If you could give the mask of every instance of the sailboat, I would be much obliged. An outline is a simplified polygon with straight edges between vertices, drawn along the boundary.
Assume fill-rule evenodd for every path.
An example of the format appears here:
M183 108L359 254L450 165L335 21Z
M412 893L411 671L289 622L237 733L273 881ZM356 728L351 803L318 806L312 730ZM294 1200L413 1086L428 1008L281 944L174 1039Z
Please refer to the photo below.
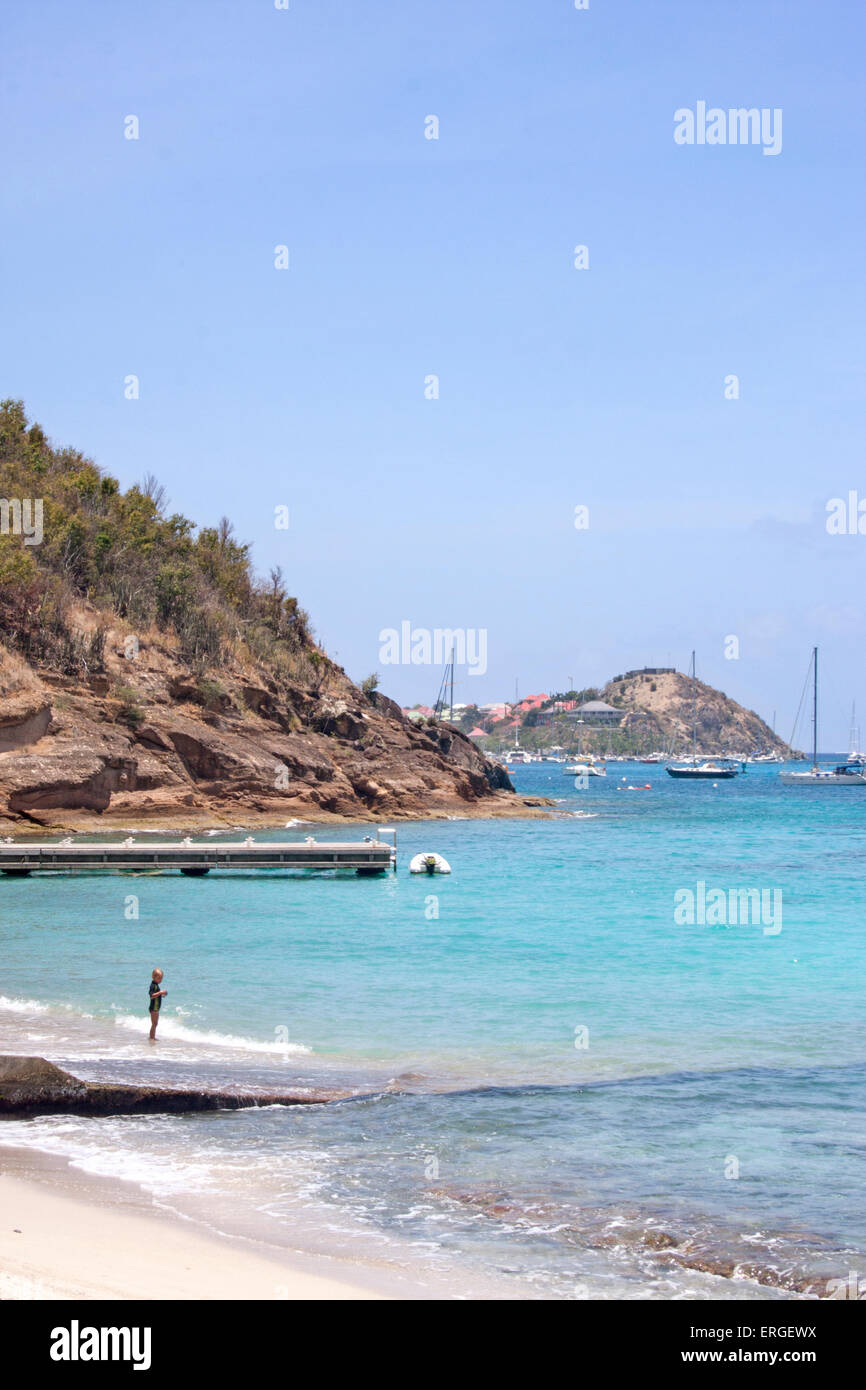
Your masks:
M537 760L530 750L521 748L519 739L520 723L520 716L518 694L518 683L515 679L515 700L514 704L515 722L515 740L514 747L506 751L505 755L506 765L513 764L526 765Z
M740 768L725 760L705 759L699 762L697 752L697 709L695 652L692 651L692 702L693 724L693 754L691 760L667 765L666 770L671 777L681 779L712 780L729 780L738 775Z
M582 752L582 731L579 727L578 734L578 749L576 763L566 766L563 770L564 775L571 776L606 777L606 768L603 762L599 763L590 755L584 756ZM581 725L583 721L579 720L577 724Z
M813 688L813 744L811 769L804 771L785 771L779 773L780 782L786 786L819 786L828 787L851 786L866 786L866 764L860 756L852 757L844 764L831 768L819 767L817 749L818 719L818 649L816 645L812 654Z
M566 767L563 770L564 775L572 777L583 775L589 777L606 777L606 767L584 759Z
M847 761L849 764L858 763L863 763L864 759L860 751L860 731L859 727L856 723L856 704L852 702L851 727L849 737L849 749Z
M454 649L453 644L446 665L434 707L434 717L441 720L444 716L444 710L447 704L449 711L449 721L453 722L454 707ZM449 684L450 686L450 700L449 697Z

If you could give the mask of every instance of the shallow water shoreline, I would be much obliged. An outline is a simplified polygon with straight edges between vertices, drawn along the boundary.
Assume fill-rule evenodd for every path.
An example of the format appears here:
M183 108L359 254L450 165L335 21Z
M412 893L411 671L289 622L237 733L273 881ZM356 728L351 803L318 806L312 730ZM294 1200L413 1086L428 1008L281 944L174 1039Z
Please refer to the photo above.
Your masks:
M207 1229L162 1208L134 1183L83 1173L58 1156L3 1144L0 1133L0 1300L101 1299L182 1299L331 1300L423 1297L423 1291L402 1286L389 1271L365 1263L291 1251Z
M733 1229L692 1219L684 1208L619 1193L592 1200L588 1192L566 1206L553 1192L523 1191L491 1176L479 1177L446 1163L442 1176L415 1190L403 1211L424 1200L472 1225L486 1228L487 1260L470 1259L433 1271L424 1260L417 1230L381 1232L379 1250L334 1192L318 1193L311 1210L302 1186L286 1180L285 1155L317 1145L315 1116L307 1116L298 1128L282 1126L283 1106L248 1111L253 1129L238 1130L240 1142L271 1143L277 1187L248 1204L225 1167L215 1187L160 1182L160 1161L183 1166L207 1153L206 1129L199 1131L204 1144L183 1152L179 1117L132 1117L119 1123L137 1127L135 1175L111 1160L109 1170L89 1167L97 1148L129 1147L111 1118L97 1119L85 1146L54 1131L52 1118L0 1122L0 1298L102 1297L243 1298L343 1298L347 1297L511 1299L605 1297L604 1281L578 1279L572 1290L535 1288L493 1250L503 1233L544 1241L564 1239L580 1266L607 1252L626 1252L644 1270L639 1282L613 1296L654 1299L676 1268L689 1282L676 1297L748 1299L826 1297L826 1280L843 1268L828 1249L816 1268L817 1249L805 1230L785 1234L785 1254L770 1230L758 1245L736 1238ZM682 1074L579 1083L576 1088L544 1085L415 1090L421 1077L406 1076L379 1091L352 1097L342 1123L357 1143L372 1135L384 1106L399 1127L407 1113L427 1109L435 1121L417 1132L432 1135L455 1105L484 1131L486 1113L532 1108L541 1133L547 1106L571 1095L581 1104L632 1096L639 1106L644 1090L704 1091L713 1074ZM133 1257L137 1249L168 1241L171 1294L161 1275ZM294 1200L287 1210L274 1195L294 1188ZM94 1062L77 1070L103 1072L107 1063ZM21 1241L24 1215L34 1243ZM158 1130L172 1126L170 1150ZM244 1292L236 1292L240 1251ZM199 1264L210 1272L204 1284L195 1277ZM138 1226L115 1220L118 1214L137 1217ZM65 1239L59 1252L51 1238L60 1229ZM600 1117L594 1105L588 1120L594 1130ZM111 1072L128 1070L128 1063L108 1063ZM43 1221L45 1203L62 1198ZM236 1125L227 1112L212 1123ZM739 1090L747 1078L730 1078ZM196 1235L185 1244L179 1233Z
M419 1298L792 1300L829 1297L830 1283L863 1266L866 1232L860 1202L864 1033L851 979L862 959L862 823L857 799L790 798L769 768L720 789L645 777L652 789L633 793L625 776L581 792L544 767L520 772L522 791L555 797L565 815L507 822L468 816L407 825L399 834L401 856L436 849L454 871L432 884L399 872L365 886L340 878L229 874L198 888L169 875L51 879L5 884L4 1050L48 1056L78 1076L101 1082L255 1086L333 1084L375 1092L327 1107L268 1109L185 1119L43 1119L0 1128L2 1141L47 1152L98 1178L122 1180L195 1226L295 1252L382 1268ZM769 935L747 922L685 927L674 916L678 892L703 882L784 890L784 928ZM140 990L154 964L169 968L170 1009L159 1049L146 1047ZM272 836L302 838L311 828L292 825Z

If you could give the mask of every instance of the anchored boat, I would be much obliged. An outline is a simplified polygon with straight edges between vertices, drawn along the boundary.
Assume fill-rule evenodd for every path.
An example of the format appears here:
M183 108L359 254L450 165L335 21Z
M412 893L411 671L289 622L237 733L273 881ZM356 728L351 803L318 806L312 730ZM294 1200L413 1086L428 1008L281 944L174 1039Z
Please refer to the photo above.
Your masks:
M604 761L596 758L592 754L582 755L582 729L578 727L578 747L575 762L563 768L563 774L572 777L606 777L606 767ZM578 726L584 724L581 718L578 722Z
M738 775L741 769L739 765L728 759L703 759L699 762L697 752L697 712L695 651L692 655L692 701L693 723L693 753L692 760L666 766L666 772L674 779L708 780L712 781L732 779Z
M409 869L410 874L451 874L450 864L440 854L433 852L431 853L419 853L410 860Z
M727 763L708 760L698 763L688 763L676 766L668 766L666 770L670 776L674 778L703 779L708 780L731 779L739 774L740 768Z
M781 785L798 787L809 786L834 787L853 786L866 786L866 763L859 754L852 754L846 763L831 768L819 766L817 748L818 724L818 647L813 648L811 665L813 674L813 752L811 769L804 771L786 771L778 773Z

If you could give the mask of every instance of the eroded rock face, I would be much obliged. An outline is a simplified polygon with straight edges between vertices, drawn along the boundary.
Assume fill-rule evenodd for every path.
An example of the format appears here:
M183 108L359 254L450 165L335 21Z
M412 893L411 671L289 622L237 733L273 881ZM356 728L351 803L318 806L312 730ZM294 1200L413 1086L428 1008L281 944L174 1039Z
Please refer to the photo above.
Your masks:
M0 824L92 829L107 821L126 826L140 818L180 826L269 823L282 825L291 818L313 820L391 818L446 815L526 813L503 768L490 762L467 737L447 726L417 728L386 695L365 696L337 667L328 667L324 688L277 680L268 670L226 662L204 688L168 648L143 640L135 661L124 658L124 633L116 631L106 641L105 672L77 679L31 668L0 645Z
M403 713L402 709L396 702L379 691L375 691L370 694L369 698L374 707L398 721L403 723L407 722L406 717Z
M319 1089L300 1089L293 1092L226 1092L215 1090L162 1088L110 1083L84 1082L42 1058L0 1055L0 1115L28 1115L58 1113L97 1115L140 1113L181 1113L222 1109L236 1109L275 1104L319 1104L347 1096L353 1092Z
M47 753L34 752L0 755L0 774L7 789L9 811L27 814L52 808L84 808L102 812L110 805L112 792L135 789L137 765L135 758L92 753L82 747Z
M0 718L0 753L17 750L37 742L48 732L51 722L51 707L48 701L35 703L30 699L13 698L4 703L4 708Z

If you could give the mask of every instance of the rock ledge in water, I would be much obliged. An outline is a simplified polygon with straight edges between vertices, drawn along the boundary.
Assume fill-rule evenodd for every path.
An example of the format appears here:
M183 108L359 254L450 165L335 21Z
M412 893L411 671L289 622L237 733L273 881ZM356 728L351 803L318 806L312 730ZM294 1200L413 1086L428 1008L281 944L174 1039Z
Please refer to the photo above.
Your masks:
M319 1089L276 1093L242 1092L196 1089L170 1089L129 1084L84 1082L40 1057L0 1055L0 1115L28 1115L62 1112L87 1115L150 1113L179 1113L246 1108L276 1104L290 1105L321 1104L348 1097L354 1092Z

